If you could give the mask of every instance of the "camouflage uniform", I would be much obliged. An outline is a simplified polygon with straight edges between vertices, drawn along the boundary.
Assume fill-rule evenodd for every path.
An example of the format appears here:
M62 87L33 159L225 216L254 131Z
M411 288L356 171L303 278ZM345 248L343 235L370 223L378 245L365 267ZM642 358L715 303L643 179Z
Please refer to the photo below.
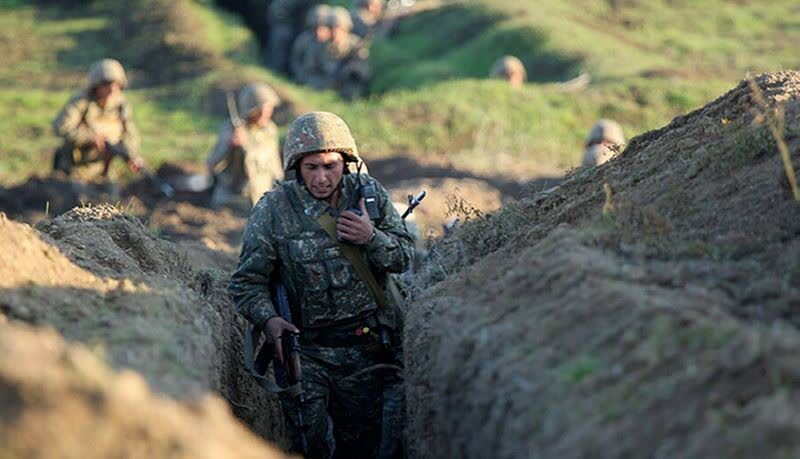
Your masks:
M292 45L302 29L302 25L294 18L303 18L307 10L319 2L315 0L273 0L269 7L268 14L268 21L270 28L268 66L279 73L287 73L289 69L289 57Z
M308 28L298 36L292 47L290 62L290 68L296 82L320 89L330 88L331 84L324 73L323 64L325 54L326 42L317 41L315 28L320 27L328 27L330 9L329 5L317 5L309 14L307 21Z
M382 8L383 4L382 0L357 0L355 3L354 8L350 10L353 26L352 33L362 38L362 39L370 35L381 19L381 14L375 14L369 10L369 6L378 3Z
M377 350L377 303L366 285L335 242L315 220L326 211L335 216L344 210L357 205L359 198L356 175L343 175L338 209L333 209L324 201L314 198L299 181L291 180L264 196L254 208L246 226L238 269L233 275L230 290L238 311L254 324L264 326L269 319L277 315L269 294L268 285L275 276L285 284L293 307L294 322L301 331L304 383L307 399L303 412L307 424L308 456L316 458L340 457L376 457L381 439L382 415L387 408L397 416L402 414L397 397L388 397L391 403L384 405L381 401L389 391L400 392L396 375L382 371L361 371L388 362L397 363L398 355L391 358ZM413 242L383 187L372 178L362 176L376 185L381 218L374 222L376 235L362 250L379 284L385 285L389 273L399 273L408 269L413 253ZM316 145L306 154L318 151L340 151L346 159L358 159L356 148L342 149L340 144L321 145L315 134L330 129L348 129L341 120L333 125L324 123L309 128L309 120L320 116L329 118L336 115L313 113L297 119L290 128L284 153L287 169L293 168L301 156L292 154L310 143ZM294 401L285 400L285 416L296 429L297 422L292 411ZM364 327L371 329L366 333L356 333ZM295 435L295 451L299 436Z
M333 40L327 44L323 65L323 70L330 85L346 98L353 98L358 96L363 92L365 84L371 75L368 62L369 52L367 44L360 38L350 32L353 26L352 20L348 11L341 7L333 7L331 17L331 29L344 29L348 34L341 40Z
M118 82L123 89L127 84L127 79L123 68L117 60L105 59L94 63L88 75L88 87L74 95L60 111L53 123L53 128L56 134L64 139L64 143L56 152L54 160L54 169L70 174L75 166L103 162L103 155L95 148L94 139L99 134L103 135L112 147L110 154L128 159L137 157L140 143L138 131L131 117L131 109L121 92L118 97L109 99L103 108L95 101L94 91L97 86L106 82Z
M610 120L600 119L592 128L587 138L585 151L582 163L583 166L597 166L606 162L614 156L619 148L624 145L625 139L622 128L617 122Z
M271 121L263 127L245 120L246 142L242 147L232 147L230 143L235 129L230 122L226 122L219 131L218 139L206 163L216 178L211 201L211 207L218 207L228 202L232 197L245 193L254 205L261 196L272 188L275 181L284 179L279 150L277 126ZM268 86L260 84L247 85L240 91L238 107L245 115L265 104L275 106L280 102L277 94ZM214 171L223 163L222 169L218 172Z
M516 76L524 83L527 79L527 72L521 60L515 56L507 55L497 60L492 67L490 74L490 77L510 81Z

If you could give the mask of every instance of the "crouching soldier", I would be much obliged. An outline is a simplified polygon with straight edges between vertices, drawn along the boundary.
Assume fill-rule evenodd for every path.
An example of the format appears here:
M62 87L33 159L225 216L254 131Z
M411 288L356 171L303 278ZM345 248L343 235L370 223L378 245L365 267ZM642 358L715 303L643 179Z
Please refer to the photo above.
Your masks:
M401 408L398 375L400 302L387 292L389 274L407 271L413 258L414 243L382 184L364 174L348 173L347 163L360 161L355 142L345 121L332 113L314 112L296 119L289 128L283 154L286 171L294 170L297 176L264 196L255 206L246 225L238 268L233 275L230 287L236 310L264 331L278 356L282 355L282 337L299 333L304 401L284 400L284 413L294 433L294 450L313 458L350 457L393 457L397 454ZM276 280L286 287L291 311L291 322L280 316L269 291Z
M519 58L510 55L506 55L497 60L492 67L490 74L491 78L507 80L513 87L522 87L527 79L527 72L525 66Z
M206 162L210 173L214 178L214 186L211 199L211 206L215 208L229 203L234 197L242 194L246 195L253 205L266 192L273 188L274 181L283 179L283 171L279 154L278 134L277 127L271 119L274 109L281 102L274 90L267 85L255 83L246 86L239 91L238 108L245 119L239 120L237 112L232 114L232 119L224 124L219 133L217 142Z
M137 129L131 118L131 109L125 98L123 91L127 85L126 74L121 64L113 59L104 59L93 64L89 72L87 88L75 94L62 109L53 123L55 134L63 138L63 145L56 151L53 164L54 170L70 175L76 167L92 164L102 164L102 176L107 176L109 169L109 164L114 157L119 157L126 161L131 170L137 173L144 163L138 158L139 138Z
M624 146L625 140L624 134L621 125L613 120L601 119L594 124L587 138L582 166L598 166L606 162L614 156Z

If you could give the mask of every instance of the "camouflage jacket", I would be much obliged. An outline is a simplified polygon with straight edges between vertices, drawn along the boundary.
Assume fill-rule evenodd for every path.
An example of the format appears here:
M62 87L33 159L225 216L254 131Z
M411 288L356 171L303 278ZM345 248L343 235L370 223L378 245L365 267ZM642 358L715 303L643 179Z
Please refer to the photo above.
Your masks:
M582 162L582 166L598 166L610 160L616 153L613 149L603 144L596 144L586 148Z
M352 33L363 39L369 35L378 24L381 18L378 16L374 15L367 10L362 8L352 9L350 12L353 23Z
M317 89L326 89L332 87L332 82L325 72L324 67L326 48L325 44L316 41L314 31L308 30L300 34L293 44L290 57L290 68L296 81L313 87Z
M277 127L272 121L263 127L246 125L247 141L242 147L230 148L230 142L233 132L233 127L230 122L226 122L219 131L218 139L207 161L207 165L212 171L221 168L219 172L215 173L218 185L226 187L236 193L242 192L246 185L253 202L257 201L263 194L271 189L275 180L283 180L283 170L280 157L278 133Z
M367 43L354 34L350 34L346 40L338 43L332 41L327 44L323 64L324 72L328 79L332 81L333 87L336 88L348 82L352 75L357 75L360 82L368 79L370 74L368 59L369 55L369 51Z
M262 325L277 314L270 298L268 285L272 279L278 278L286 285L292 305L299 316L294 318L300 328L319 330L365 318L376 311L377 305L366 284L358 275L335 241L315 221L324 212L338 213L353 206L359 197L355 175L344 175L341 187L342 194L339 209L331 209L325 201L316 200L297 180L288 181L262 198L255 206L246 225L238 268L232 276L230 291L238 311L254 324ZM364 249L370 267L378 282L384 285L389 273L399 273L409 269L415 245L411 236L406 230L385 189L373 179L363 174L364 179L374 181L378 194L378 203L383 216L375 222L376 236Z
M93 149L94 139L97 134L103 134L111 145L116 145L118 150L130 156L137 156L139 149L139 135L136 127L130 116L131 110L124 97L111 101L103 108L90 98L87 91L82 91L72 97L59 113L53 123L54 132L68 143L80 149Z

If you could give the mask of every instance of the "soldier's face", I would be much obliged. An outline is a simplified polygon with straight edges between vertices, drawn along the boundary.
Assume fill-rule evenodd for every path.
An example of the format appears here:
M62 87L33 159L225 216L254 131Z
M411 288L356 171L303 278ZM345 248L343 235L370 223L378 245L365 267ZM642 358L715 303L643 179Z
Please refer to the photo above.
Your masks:
M339 27L332 29L332 40L338 43L343 41L349 36L349 32L346 29Z
M316 41L320 43L324 43L330 41L331 37L331 29L328 27L321 26L315 28L315 37Z
M266 126L270 120L274 111L274 107L268 104L265 104L260 107L253 110L248 116L248 121L253 124L262 127Z
M102 107L109 100L113 97L118 95L121 91L121 85L116 82L106 82L100 84L96 86L94 92L97 101Z
M344 172L345 161L341 154L336 152L323 152L309 155L301 159L299 168L302 179L306 187L315 198L325 200L331 198L338 189L341 180Z
M511 84L512 86L517 87L522 87L524 84L524 78L523 74L515 72L511 72L508 76L508 80Z

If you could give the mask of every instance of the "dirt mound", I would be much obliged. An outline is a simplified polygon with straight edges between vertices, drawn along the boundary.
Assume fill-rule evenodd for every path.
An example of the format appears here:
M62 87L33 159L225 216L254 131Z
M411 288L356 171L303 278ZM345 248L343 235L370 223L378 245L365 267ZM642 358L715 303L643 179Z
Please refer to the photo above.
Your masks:
M96 203L113 201L113 190L106 185L100 184L84 183L53 177L39 177L33 176L22 184L9 188L0 187L0 212L4 212L12 218L27 221L37 221L49 215L58 215L83 203Z
M156 391L187 400L209 391L219 392L235 406L235 412L263 436L280 441L282 428L275 400L268 399L244 372L241 347L246 324L235 313L226 292L229 269L223 260L196 265L192 260L215 258L210 249L176 245L158 238L137 219L111 206L77 208L59 217L41 223L36 231L27 226L4 219L0 220L0 247L3 251L0 266L0 311L9 318L36 324L52 325L68 339L84 342L116 367L130 368L142 374ZM222 256L232 265L231 254Z
M90 352L80 346L68 345L53 331L29 328L25 325L0 325L0 426L0 457L160 457L183 458L206 457L286 457L278 451L268 447L234 419L223 400L210 396L188 405L181 404L151 393L143 379L130 371L114 373Z
M793 413L800 409L800 332L800 204L793 200L775 141L766 130L746 81L716 101L657 130L634 139L624 153L603 167L576 170L559 188L530 195L492 216L466 226L439 246L423 278L446 279L415 300L407 320L407 376L411 438L420 439L414 446L417 456L516 457L590 457L603 450L603 457L793 457L800 453L800 425ZM771 106L785 109L785 136L795 168L800 167L800 74L787 72L762 76L756 79Z

